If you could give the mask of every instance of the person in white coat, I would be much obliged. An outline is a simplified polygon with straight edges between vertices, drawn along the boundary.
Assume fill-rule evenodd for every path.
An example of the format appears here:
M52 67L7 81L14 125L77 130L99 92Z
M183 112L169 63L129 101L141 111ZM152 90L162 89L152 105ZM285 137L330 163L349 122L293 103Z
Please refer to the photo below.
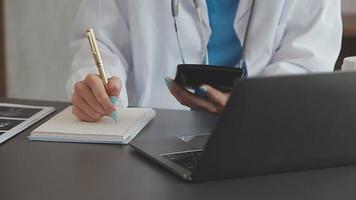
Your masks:
M83 0L74 27L74 36L71 43L74 54L72 69L73 73L69 79L67 86L68 94L72 97L73 113L83 121L96 121L106 115L110 115L115 109L111 103L108 95L117 96L125 105L175 109L185 109L189 107L195 109L200 109L215 113L221 113L229 97L228 93L223 93L207 85L201 87L202 91L207 93L208 98L202 98L177 85L171 78L165 78L167 87L164 83L164 77L174 77L177 64L182 63L173 20L170 0ZM341 4L340 0L256 0L246 52L246 64L249 77L255 77L328 72L332 72L340 50L342 35ZM187 63L202 63L206 56L203 50L207 45L213 54L222 55L214 64L226 64L223 57L228 54L234 57L234 53L238 46L237 40L241 45L246 39L245 32L252 7L252 0L237 0L237 6L233 7L227 3L225 7L217 8L225 2L230 3L235 0L216 1L202 0L197 1L201 7L203 29L205 34L203 39L199 31L199 21L193 0L183 0L181 4L179 14L183 54ZM107 73L110 78L107 93L97 74L96 67L85 34L85 29L91 26L95 31ZM240 56L237 49L235 58L230 59L231 63ZM229 20L224 20L224 11L228 13ZM228 33L226 37L221 32L222 27ZM233 47L223 46L231 43ZM221 27L218 23L225 23Z

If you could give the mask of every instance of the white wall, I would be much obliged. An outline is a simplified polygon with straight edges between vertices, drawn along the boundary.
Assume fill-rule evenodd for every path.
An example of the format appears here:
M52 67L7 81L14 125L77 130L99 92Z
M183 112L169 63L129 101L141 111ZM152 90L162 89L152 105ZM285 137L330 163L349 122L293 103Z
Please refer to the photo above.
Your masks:
M8 79L8 95L11 97L50 100L68 100L65 91L65 84L68 77L70 69L71 57L68 47L71 28L80 0L5 0L6 31ZM356 0L342 0L344 11L348 13L356 13Z
M69 39L72 26L77 10L79 6L80 0L5 0L6 39L7 53L7 65L8 97L37 99L50 100L66 100L68 99L65 93L65 84L66 80L69 75L71 56L69 50Z

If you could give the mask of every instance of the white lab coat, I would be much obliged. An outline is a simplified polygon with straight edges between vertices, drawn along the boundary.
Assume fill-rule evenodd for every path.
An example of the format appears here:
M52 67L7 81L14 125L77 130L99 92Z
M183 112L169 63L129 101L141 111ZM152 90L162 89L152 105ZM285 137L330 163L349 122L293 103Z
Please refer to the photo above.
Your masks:
M74 36L71 43L74 54L72 69L73 73L68 82L67 86L68 94L72 94L74 83L83 79L88 74L97 72L85 33L86 27L91 27L95 30L105 67L109 76L118 76L124 83L120 97L124 104L171 109L184 109L169 92L164 83L164 77L174 77L176 70L176 65L182 62L180 57L171 10L171 0L83 0L74 27ZM251 32L248 37L247 56L246 63L250 77L311 73L318 72L332 72L340 50L342 34L341 7L340 0L257 0L251 27ZM201 46L201 39L199 35L199 24L193 0L183 0L179 16L184 55L188 63L202 63L204 57ZM242 43L245 39L245 33L252 0L240 0L234 26L235 32ZM203 22L206 35L205 41L209 40L211 33L205 0L200 0L202 5Z

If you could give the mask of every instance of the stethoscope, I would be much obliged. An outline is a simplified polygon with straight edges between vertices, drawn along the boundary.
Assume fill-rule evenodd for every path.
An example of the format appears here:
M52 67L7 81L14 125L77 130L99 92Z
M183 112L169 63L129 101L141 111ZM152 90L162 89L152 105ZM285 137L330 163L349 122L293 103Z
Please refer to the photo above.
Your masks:
M255 0L252 0L252 6L248 21L248 22L245 33L245 37L244 41L242 45L241 56L239 61L235 67L239 68L244 70L244 76L247 76L247 71L245 61L246 63L246 49L248 42L248 37L250 33L251 25L251 24L253 17L255 6ZM186 61L184 57L182 46L182 39L179 24L179 10L181 2L180 0L171 0L172 15L174 19L175 30L179 48L180 54L181 59L183 64L186 64ZM209 59L208 52L206 44L204 26L203 28L203 23L201 11L201 6L199 2L199 0L193 0L196 10L198 16L199 24L199 35L201 39L202 47L202 52L204 52L205 56L204 64L208 65L209 63Z

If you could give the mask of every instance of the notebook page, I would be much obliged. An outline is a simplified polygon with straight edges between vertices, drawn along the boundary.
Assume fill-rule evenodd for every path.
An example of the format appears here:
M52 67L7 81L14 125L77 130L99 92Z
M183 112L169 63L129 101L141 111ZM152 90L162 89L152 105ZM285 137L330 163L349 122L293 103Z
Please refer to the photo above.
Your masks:
M70 134L83 135L98 135L115 136L119 136L123 137L131 132L129 131L134 128L138 122L143 116L147 110L142 108L130 108L118 110L118 121L114 122L110 117L105 117L96 123L86 122L81 121L75 117L72 113L72 106L70 106L47 122L38 128L37 128L35 132L40 133Z

